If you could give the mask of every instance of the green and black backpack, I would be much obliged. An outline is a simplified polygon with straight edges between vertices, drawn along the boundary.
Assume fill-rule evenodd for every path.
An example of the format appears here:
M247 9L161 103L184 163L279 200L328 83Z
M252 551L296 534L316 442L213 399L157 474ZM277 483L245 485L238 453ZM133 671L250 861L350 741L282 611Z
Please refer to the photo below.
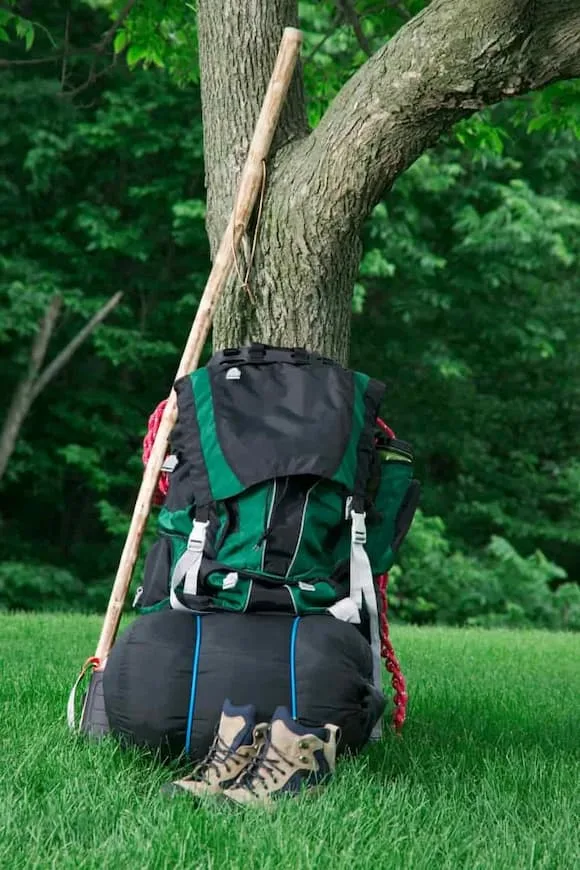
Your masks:
M191 611L328 613L340 619L364 625L379 667L379 627L375 577L388 570L413 518L419 495L419 483L413 480L413 458L410 446L376 425L385 385L363 374L348 370L328 359L304 350L255 345L219 351L206 366L175 382L179 415L171 439L169 491L158 520L158 539L147 556L143 582L133 603L141 613L166 606Z

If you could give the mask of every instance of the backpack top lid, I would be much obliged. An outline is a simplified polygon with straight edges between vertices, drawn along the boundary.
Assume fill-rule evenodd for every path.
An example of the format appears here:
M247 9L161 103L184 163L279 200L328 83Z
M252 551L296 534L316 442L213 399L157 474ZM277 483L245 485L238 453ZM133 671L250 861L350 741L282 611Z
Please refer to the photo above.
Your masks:
M216 353L204 367L174 382L178 400L178 420L172 435L172 448L176 454L186 457L191 466L191 481L196 504L200 506L235 496L249 487L269 479L298 475L314 475L342 484L361 506L372 459L374 427L385 385L360 373L348 370L331 360L301 349L287 349L255 344L242 348L231 348Z

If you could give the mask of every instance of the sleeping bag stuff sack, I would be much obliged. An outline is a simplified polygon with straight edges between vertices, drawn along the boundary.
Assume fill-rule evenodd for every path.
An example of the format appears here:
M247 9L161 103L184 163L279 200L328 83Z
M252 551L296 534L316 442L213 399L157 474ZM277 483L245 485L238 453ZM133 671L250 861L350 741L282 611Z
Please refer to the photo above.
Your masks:
M385 706L384 696L373 687L371 649L357 628L327 615L302 617L279 614L188 614L167 609L139 617L118 639L110 655L104 674L104 696L111 732L123 741L158 751L167 758L185 753L194 761L206 755L217 727L225 697L236 705L255 704L258 721L269 721L278 705L286 706L294 718L306 725L332 723L341 727L340 752L359 750L366 743Z

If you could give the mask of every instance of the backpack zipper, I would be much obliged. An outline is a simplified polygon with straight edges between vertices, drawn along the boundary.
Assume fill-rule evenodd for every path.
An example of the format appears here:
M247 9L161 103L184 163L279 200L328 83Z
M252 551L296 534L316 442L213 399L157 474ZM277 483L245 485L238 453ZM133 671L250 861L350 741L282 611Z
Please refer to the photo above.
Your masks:
M132 609L136 608L143 595L144 589L145 588L141 585L137 588L132 604Z
M305 519L307 509L311 493L320 482L320 478L308 489L306 495L302 512L299 534L295 548L290 562L285 574L285 579L288 579L289 576L296 560L297 554L300 547L304 531Z
M265 557L267 542L267 531L271 523L276 500L277 488L277 479L274 479L273 483L271 499L267 518L263 533L256 546L258 549L261 545L262 551L260 565L260 570L264 572Z

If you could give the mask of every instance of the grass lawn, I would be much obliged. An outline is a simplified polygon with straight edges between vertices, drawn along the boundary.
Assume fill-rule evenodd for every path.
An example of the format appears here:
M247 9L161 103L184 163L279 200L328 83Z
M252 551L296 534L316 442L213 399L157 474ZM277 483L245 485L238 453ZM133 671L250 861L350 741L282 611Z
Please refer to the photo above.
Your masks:
M100 625L99 618L67 615L4 615L0 619L0 868L82 868L136 870L171 868L241 870L389 868L457 868L505 870L580 868L580 636L531 632L398 628L392 632L409 684L411 699L403 739L390 736L359 758L342 762L333 783L320 797L284 803L273 814L194 806L188 799L168 801L157 794L169 771L137 752L121 752L111 739L96 745L70 734L63 719L68 691L82 661L93 650Z

